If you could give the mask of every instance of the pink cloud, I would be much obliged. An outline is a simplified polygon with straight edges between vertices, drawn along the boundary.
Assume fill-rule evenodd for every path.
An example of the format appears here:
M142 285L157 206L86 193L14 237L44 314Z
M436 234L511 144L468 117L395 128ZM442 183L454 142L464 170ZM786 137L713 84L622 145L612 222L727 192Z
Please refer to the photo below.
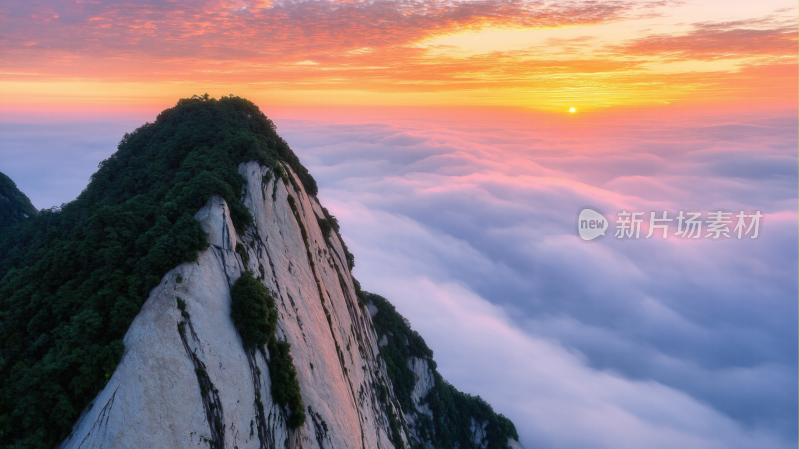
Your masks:
M522 114L468 119L424 118L386 121L275 121L320 181L322 200L340 220L346 241L356 255L356 275L365 287L391 298L433 347L444 374L459 387L483 397L516 422L527 445L562 447L794 447L794 399L784 393L796 385L796 321L797 131L796 112L786 116L759 113L687 117L678 113L639 118L595 117L572 123ZM764 210L763 236L754 241L687 241L675 237L644 240L649 225L643 225L641 241L617 241L612 234L594 245L580 242L573 232L578 209L591 204L612 215L622 208L646 212L697 209Z
M708 22L695 24L690 32L678 35L672 34L652 35L633 40L622 46L612 48L625 56L645 56L674 61L731 59L768 56L775 57L796 57L798 50L798 32L797 23L776 22L768 19L718 23Z
M22 36L36 36L39 51L90 52L96 56L119 57L176 58L197 57L223 59L277 55L299 55L324 59L340 57L348 50L408 45L432 34L479 28L490 24L496 26L545 27L599 23L639 14L653 5L630 2L547 4L517 0L509 2L480 1L470 2L435 1L422 3L389 1L349 2L272 2L267 7L251 5L246 2L225 2L207 0L198 2L158 2L147 4L124 2L80 2L68 4L42 1L6 3L0 12L7 27L5 33L8 52Z

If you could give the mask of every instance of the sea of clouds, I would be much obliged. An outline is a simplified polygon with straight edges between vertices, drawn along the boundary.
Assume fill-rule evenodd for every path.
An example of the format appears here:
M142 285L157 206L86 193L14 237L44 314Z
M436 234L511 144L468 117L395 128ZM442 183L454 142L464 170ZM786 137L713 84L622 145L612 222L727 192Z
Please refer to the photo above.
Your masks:
M797 435L797 271L798 144L796 116L752 117L695 117L605 118L567 121L538 116L353 123L278 119L279 130L307 164L321 186L321 200L340 219L345 239L356 256L355 274L365 288L388 297L430 343L444 376L461 389L480 395L516 422L523 443L529 447L576 448L740 448L795 447ZM759 239L645 239L620 241L610 234L590 245L576 237L576 215L587 204L603 210L613 221L618 210L669 212L673 219L678 210L765 212Z
M562 119L533 114L398 118L283 117L275 120L279 131L319 182L321 200L341 222L343 237L356 257L355 275L365 289L388 297L433 348L441 373L459 389L482 397L515 422L524 446L532 448L797 448L798 346L798 124L796 112L786 114L644 117L628 116ZM0 124L0 170L12 177L40 209L73 199L131 123ZM619 210L662 211L763 211L759 239L648 239L618 240L611 231L601 240L586 244L576 236L576 214L587 204L604 212L613 223Z

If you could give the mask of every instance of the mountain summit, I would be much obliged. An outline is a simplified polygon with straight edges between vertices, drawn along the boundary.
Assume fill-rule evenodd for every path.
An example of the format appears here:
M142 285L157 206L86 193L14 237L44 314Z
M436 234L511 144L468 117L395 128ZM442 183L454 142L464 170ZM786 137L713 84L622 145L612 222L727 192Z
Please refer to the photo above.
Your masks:
M216 99L205 96L182 100L121 140L118 151L102 164L80 196L59 211L45 211L10 226L0 237L0 446L18 448L180 448L518 448L516 427L481 399L459 392L438 374L431 349L384 297L363 291L351 273L355 261L340 236L338 223L318 201L316 183L264 114L251 102L234 96Z

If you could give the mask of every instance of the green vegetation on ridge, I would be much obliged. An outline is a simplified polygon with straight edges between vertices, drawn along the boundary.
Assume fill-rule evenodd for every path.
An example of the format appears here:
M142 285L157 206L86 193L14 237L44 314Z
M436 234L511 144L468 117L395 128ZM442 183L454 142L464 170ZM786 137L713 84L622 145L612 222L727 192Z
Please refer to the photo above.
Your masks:
M269 345L274 344L277 325L277 312L274 301L266 287L247 270L236 281L231 289L232 302L231 307L231 316L242 338L245 348L250 349L262 349Z
M276 402L291 411L288 424L290 428L299 428L305 421L305 414L296 370L290 350L290 343L276 341L275 336L278 314L274 301L266 287L248 271L245 271L234 284L231 290L232 299L231 316L243 340L245 347L249 350L268 348L270 357L269 365L272 395Z
M197 252L207 247L207 237L193 215L216 193L227 201L235 227L242 229L253 220L239 198L245 180L237 173L238 164L254 160L273 168L281 160L293 169L309 194L317 194L316 183L259 108L245 99L227 96L217 100L206 96L180 100L175 107L163 111L155 120L124 136L116 153L102 163L85 190L59 212L45 211L10 228L0 242L0 448L51 448L68 435L79 414L103 387L120 360L124 348L122 338L153 287L157 285L166 272L184 261L196 260Z
M28 197L18 189L16 185L7 175L0 173L0 232L4 229L12 226L28 218L36 215L37 211L30 201Z
M297 374L296 368L290 350L290 344L286 342L275 342L270 348L270 357L269 364L270 378L272 383L271 392L276 403L284 407L287 407L290 412L288 424L290 428L294 429L303 425L306 418L305 410L303 406Z
M423 441L411 441L412 448L426 447L426 443L431 443L433 447L447 449L466 449L483 447L473 442L473 422L486 423L486 449L507 449L509 437L518 440L518 435L514 424L502 414L495 413L491 406L478 396L473 396L459 391L444 379L437 371L432 352L418 333L411 329L408 322L387 299L375 294L358 290L365 303L370 303L378 309L373 321L377 334L384 344L380 348L380 352L386 363L388 373L394 387L394 392L405 414L416 415L416 431ZM417 380L416 375L407 365L410 357L426 360L434 375L434 385L423 402L428 405L433 413L433 421L426 415L417 413L412 400L411 394ZM395 421L392 411L387 410L390 420ZM394 422L390 422L392 428L398 425Z
M404 413L410 413L413 408L411 394L416 383L416 375L407 367L407 362L410 357L428 360L432 367L436 367L433 357L433 353L419 334L411 328L405 318L400 315L389 301L379 295L362 292L363 295L377 307L379 311L373 318L373 323L381 339L385 336L387 344L381 347L380 351L386 363L388 372L393 383L395 394L399 401Z

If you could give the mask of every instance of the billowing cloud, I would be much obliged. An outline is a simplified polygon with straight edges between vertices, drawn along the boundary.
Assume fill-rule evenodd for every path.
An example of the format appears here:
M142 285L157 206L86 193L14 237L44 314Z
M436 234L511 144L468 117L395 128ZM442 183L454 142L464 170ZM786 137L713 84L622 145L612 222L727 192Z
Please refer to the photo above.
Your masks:
M566 124L547 120L411 121L398 125L278 121L279 128L309 163L321 184L323 201L341 220L345 237L356 255L356 275L365 287L390 297L429 340L446 374L456 385L483 396L520 424L525 442L534 447L791 447L796 444L797 312L797 154L796 117L720 117L710 118L612 121ZM590 245L574 236L576 212L588 203L612 215L621 210L668 211L673 218L678 210L761 210L766 214L760 239L688 241L673 237L633 241L618 241L612 236Z

